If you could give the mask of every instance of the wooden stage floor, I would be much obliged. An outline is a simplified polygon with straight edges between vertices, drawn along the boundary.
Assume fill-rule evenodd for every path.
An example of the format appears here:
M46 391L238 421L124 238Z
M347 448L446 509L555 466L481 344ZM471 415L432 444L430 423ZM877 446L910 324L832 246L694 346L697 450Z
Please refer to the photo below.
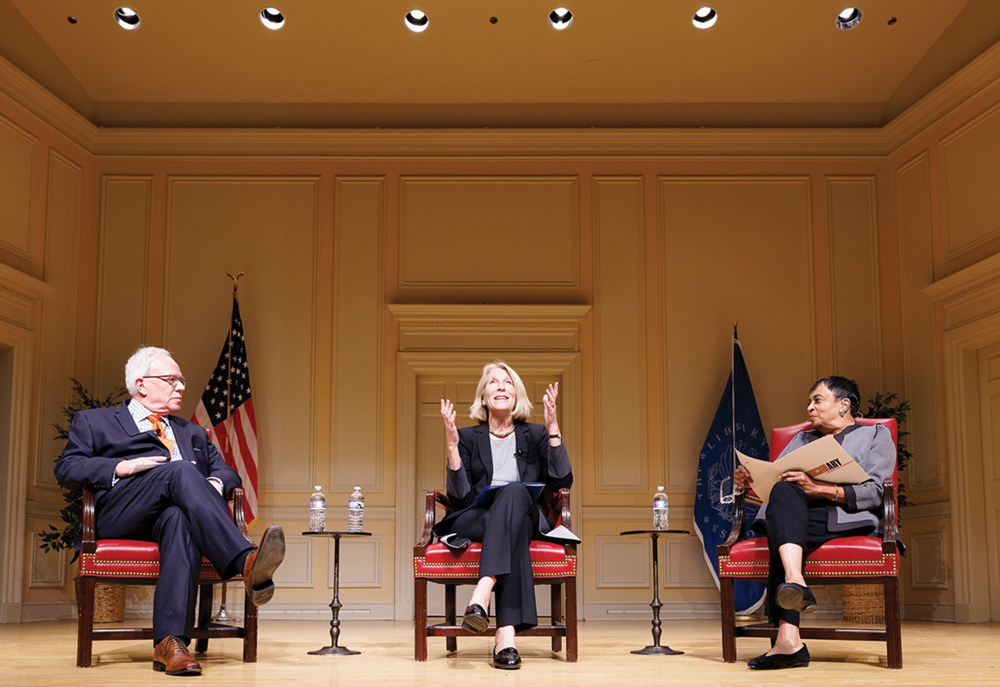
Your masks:
M447 655L443 638L430 638L426 664L413 661L413 630L410 622L344 620L339 644L363 652L355 656L309 656L306 652L329 644L329 622L316 621L261 620L258 664L242 664L240 640L213 640L209 652L199 658L205 673L197 680L217 687L298 685L405 686L523 685L578 686L696 685L700 687L721 685L782 684L805 681L819 685L1000 685L1000 623L971 625L919 622L903 623L903 670L886 669L883 643L815 641L809 646L814 662L807 668L766 673L750 672L744 662L767 649L767 639L738 639L739 663L722 663L718 622L706 621L665 621L661 643L685 652L678 656L641 656L628 653L651 643L650 624L642 621L586 622L580 625L579 663L566 663L562 653L552 654L547 638L522 638L518 644L525 665L518 671L498 671L489 665L491 638L462 638L457 654ZM154 672L151 667L151 642L113 641L94 643L94 668L75 668L76 622L0 625L0 683L6 687L62 685L112 687L175 684L185 679Z

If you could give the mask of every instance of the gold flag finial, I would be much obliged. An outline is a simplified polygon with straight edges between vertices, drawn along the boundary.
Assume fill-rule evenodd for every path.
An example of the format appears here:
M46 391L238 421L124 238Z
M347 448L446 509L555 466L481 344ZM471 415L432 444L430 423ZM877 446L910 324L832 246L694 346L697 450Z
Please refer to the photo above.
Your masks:
M238 290L238 280L246 273L241 272L235 276L229 273L226 274L233 280L233 293L236 294Z

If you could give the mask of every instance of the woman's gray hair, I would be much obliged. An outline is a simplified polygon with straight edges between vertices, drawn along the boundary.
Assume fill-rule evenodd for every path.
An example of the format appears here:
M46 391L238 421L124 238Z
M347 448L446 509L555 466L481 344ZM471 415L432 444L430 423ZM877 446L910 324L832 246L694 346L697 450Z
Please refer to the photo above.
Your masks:
M489 374L495 369L500 368L506 371L512 380L515 391L515 402L512 415L515 420L526 421L530 418L533 406L529 398L525 387L520 377L508 364L501 360L497 360L484 366L482 374L477 386L474 400L470 407L470 417L479 422L484 422L488 421L489 414L484 397L485 388Z
M163 348L153 347L139 347L131 356L125 364L125 376L126 388L131 396L135 397L137 393L136 384L136 380L144 376L148 373L153 358L159 356L173 357L171 353Z

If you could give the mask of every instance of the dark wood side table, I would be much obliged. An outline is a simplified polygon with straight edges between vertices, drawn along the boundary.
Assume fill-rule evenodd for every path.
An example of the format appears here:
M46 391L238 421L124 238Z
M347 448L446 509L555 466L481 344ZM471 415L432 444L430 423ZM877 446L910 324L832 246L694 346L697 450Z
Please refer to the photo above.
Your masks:
M682 530L634 530L620 532L620 536L643 535L651 535L652 543L653 599L650 605L653 610L652 630L653 644L642 649L632 650L632 654L653 655L677 655L685 653L660 645L661 627L662 623L659 616L661 605L658 595L658 537L672 535L689 535L690 531Z
M330 633L331 641L330 645L317 650L306 652L311 655L353 655L361 653L338 645L340 630L339 612L342 606L339 597L339 574L340 552L340 539L344 537L371 536L370 532L327 531L317 532L307 531L302 533L305 536L325 536L334 538L334 574L333 597L330 607L332 611L332 616Z

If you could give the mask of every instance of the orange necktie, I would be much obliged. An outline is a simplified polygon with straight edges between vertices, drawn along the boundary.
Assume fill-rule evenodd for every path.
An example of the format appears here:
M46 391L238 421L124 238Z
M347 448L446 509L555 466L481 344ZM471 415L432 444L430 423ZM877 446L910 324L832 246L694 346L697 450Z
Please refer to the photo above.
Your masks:
M165 429L160 416L155 414L151 414L147 417L153 426L153 432L157 437L167 448L170 454L169 459L172 459L174 442L166 436Z

